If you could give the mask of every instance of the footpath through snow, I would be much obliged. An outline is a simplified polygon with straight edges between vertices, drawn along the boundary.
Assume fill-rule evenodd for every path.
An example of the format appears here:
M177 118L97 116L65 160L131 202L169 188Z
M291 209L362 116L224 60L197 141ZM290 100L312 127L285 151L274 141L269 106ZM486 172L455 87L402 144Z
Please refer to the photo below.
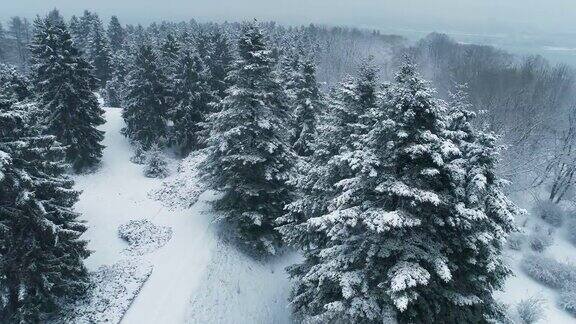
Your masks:
M127 257L123 252L127 247L127 243L118 236L118 227L132 220L146 219L157 225L172 227L172 237L161 249L142 256L143 261L149 261L153 267L152 274L144 285L123 319L123 323L184 323L187 305L195 286L210 261L210 252L216 240L210 228L209 213L202 213L207 204L201 201L187 211L171 211L147 197L148 192L159 186L161 182L156 179L150 179L143 176L142 166L134 164L129 161L132 151L129 143L120 131L123 126L120 109L106 108L106 123L102 129L106 132L104 142L105 148L101 169L96 173L75 178L77 187L83 191L77 209L88 223L89 228L84 237L90 241L89 248L95 252L87 259L87 265L91 271L102 265L111 265Z
M124 315L121 323L240 323L257 321L264 323L289 323L289 312L286 300L289 283L283 267L295 259L292 255L277 261L272 265L264 265L231 251L231 247L222 250L222 243L218 241L207 202L211 198L209 193L203 194L197 203L187 209L171 209L163 207L162 203L149 198L149 193L158 189L163 181L143 177L143 166L131 163L129 159L132 153L130 144L120 131L124 125L119 108L105 108L107 122L101 127L105 132L102 166L96 173L75 177L76 185L83 193L76 207L88 224L89 228L84 237L90 241L89 248L95 252L85 261L90 271L94 271L104 265L110 266L131 257L126 255L127 243L118 236L118 228L132 220L146 219L155 225L172 228L171 239L163 246L134 260L152 265L152 273ZM252 280L260 281L257 286L250 284ZM235 305L233 312L229 305Z

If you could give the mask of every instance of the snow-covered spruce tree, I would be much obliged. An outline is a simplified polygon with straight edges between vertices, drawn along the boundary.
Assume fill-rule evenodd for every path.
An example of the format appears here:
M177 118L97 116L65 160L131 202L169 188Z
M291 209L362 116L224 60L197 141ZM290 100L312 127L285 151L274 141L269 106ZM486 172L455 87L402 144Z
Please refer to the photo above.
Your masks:
M168 98L168 89L167 80L165 76L158 65L157 58L150 45L141 45L136 54L133 67L128 76L127 85L127 92L123 114L126 125L122 132L131 140L140 142L144 149L148 150L154 143L164 143L167 135L166 122L169 109Z
M382 104L371 112L370 131L361 136L354 151L342 157L353 171L352 176L337 183L336 195L329 202L328 208L315 214L305 212L305 218L281 229L288 239L304 250L305 261L289 270L297 280L292 300L295 313L306 321L318 322L336 321L378 323L391 316L401 323L483 323L503 315L492 296L492 291L500 287L509 272L502 263L501 252L506 233L513 229L513 215L517 210L501 191L501 182L494 174L497 150L481 133L470 130L478 139L475 150L461 150L462 143L453 140L452 116L415 72L413 65L407 64L401 68L394 84L387 88ZM301 204L289 207L291 211L298 211Z
M0 109L7 109L15 103L23 100L31 96L31 87L27 78L18 73L14 67L3 64L0 64Z
M296 89L295 95L295 107L293 112L295 124L293 147L296 153L301 156L310 156L313 151L313 145L316 129L316 118L318 114L324 110L324 102L317 83L315 73L315 64L310 60L305 60L300 67L302 77L299 79L300 83Z
M281 215L285 202L289 200L290 191L285 182L294 157L287 144L287 131L285 127L285 108L282 102L282 91L273 72L275 63L265 42L265 38L259 27L254 24L245 24L238 42L238 59L234 70L230 75L230 81L233 85L226 91L227 95L220 105L219 111L209 115L207 123L210 133L208 140L207 157L201 166L203 180L212 189L222 192L222 196L214 202L214 209L222 214L224 220L230 225L240 244L250 252L268 254L275 254L281 243L280 235L275 231L273 223L277 217Z
M107 105L113 107L120 107L124 106L125 99L127 95L126 83L129 72L133 63L129 54L127 51L122 49L117 51L113 54L111 59L112 75L110 80L106 83L105 94L105 100Z
M88 286L87 271L82 262L89 254L86 241L79 239L86 228L72 208L80 193L72 189L73 181L63 175L64 171L63 159L65 155L65 148L56 142L53 135L40 135L35 125L30 124L29 116L36 108L33 102L15 102L9 107L0 107L0 323L39 323L57 312L60 305L81 294ZM11 98L16 98L18 94L12 94Z
M177 73L176 68L179 62L181 46L176 39L172 34L168 34L165 41L160 48L160 65L164 73L167 77L171 78Z
M99 163L104 146L99 143L103 140L103 132L95 128L104 123L103 112L93 92L96 88L96 80L92 74L90 64L83 59L78 51L73 45L70 35L63 20L59 15L57 11L53 11L47 18L38 18L35 22L35 32L32 48L34 82L40 108L45 112L44 117L47 132L56 136L57 140L66 147L66 157L76 172L81 172L94 167Z
M146 161L146 152L143 148L141 144L137 142L135 142L133 146L133 150L134 150L133 154L130 158L130 162L137 164L144 164Z
M92 31L95 14L85 9L83 15L79 18L73 15L70 21L70 32L75 46L81 53L88 60L89 44L89 40L91 31Z
M279 59L278 70L278 80L282 86L283 90L285 94L286 104L289 110L289 129L290 143L292 144L296 141L298 130L300 125L297 124L295 116L295 111L298 104L297 98L299 90L303 88L304 78L301 70L302 62L301 54L296 48L291 48L284 51Z
M230 85L228 77L227 79L228 73L233 69L234 55L233 57L231 46L226 36L222 32L221 30L215 30L210 37L210 42L208 50L208 56L203 59L209 70L209 77L208 81L211 89L219 99L223 99L226 95L226 90Z
M80 19L76 16L74 14L70 19L70 20L68 24L69 29L74 45L78 50L83 51L84 49L83 45L85 40L84 35L82 35L82 27Z
M360 123L375 106L377 101L377 89L376 70L369 64L365 63L361 67L356 77L347 77L334 88L324 109L317 113L318 130L312 143L313 154L307 159L301 159L297 167L297 176L290 180L290 184L296 188L297 198L287 206L288 213L278 219L279 229L288 243L298 246L306 240L311 240L311 234L301 230L295 230L300 226L305 226L304 220L327 212L330 200L336 195L336 184L343 179L351 177L353 173L347 162L342 157L354 151L360 136L366 131L367 127L360 127ZM360 100L360 98L371 98L370 100Z
M171 91L174 107L171 112L170 116L174 124L172 134L172 140L180 149L183 155L201 147L201 136L203 129L201 125L209 111L210 105L214 99L211 91L206 81L206 72L199 57L187 51L181 57L176 69L177 73L173 79L173 83Z
M168 174L167 163L164 156L162 151L158 145L154 144L146 154L145 165L144 173L146 177L153 178L165 178Z
M112 16L108 25L107 34L111 52L114 54L116 53L124 47L125 37L125 32L117 17L116 16Z
M87 42L87 47L89 60L93 67L95 76L98 80L99 87L104 87L106 83L111 77L111 57L109 43L101 21L97 15L93 15L92 22L92 27L89 34Z

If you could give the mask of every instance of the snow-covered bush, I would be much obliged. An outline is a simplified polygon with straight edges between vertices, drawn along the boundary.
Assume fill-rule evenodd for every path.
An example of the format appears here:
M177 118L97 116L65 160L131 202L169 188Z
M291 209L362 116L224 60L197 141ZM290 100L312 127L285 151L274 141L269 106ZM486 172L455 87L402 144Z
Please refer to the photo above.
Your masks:
M118 232L120 237L128 242L129 246L126 251L130 253L140 255L154 251L165 245L172 238L172 229L169 227L155 225L147 220L143 219L141 220L133 220L119 227Z
M155 178L165 178L168 174L167 163L163 154L159 147L155 145L147 152L146 157L145 168L144 173L146 177Z
M546 249L553 244L553 240L552 231L537 226L529 237L529 242L531 249L537 252L542 252Z
M563 309L571 314L576 316L576 282L570 282L565 285L561 292L559 296L558 305Z
M516 306L517 313L520 319L523 324L530 324L535 323L544 318L545 300L540 297L536 296L529 297L531 298L521 300Z
M199 164L203 162L206 156L202 151L194 151L179 163L176 174L172 177L165 181L159 189L150 193L151 198L159 201L165 206L172 208L188 208L195 204L201 194L206 191L206 186L200 179L200 175L198 174Z
M536 215L552 226L556 227L560 227L563 223L565 217L565 213L559 205L549 200L542 200L544 201L539 201L535 207L534 211Z
M519 251L520 250L521 250L524 245L526 241L526 235L522 233L513 233L512 235L511 233L507 239L507 245L510 249Z
M152 272L152 265L141 260L137 259L127 259L110 266L102 266L96 271L90 274L91 287L85 296L71 304L65 304L62 311L62 317L57 320L54 324L59 323L119 323L132 302Z
M141 144L137 142L134 142L134 153L132 157L130 159L131 162L137 164L144 164L146 160L146 152L143 148Z
M521 268L526 274L535 280L543 284L553 288L561 288L573 282L576 282L576 267L572 265L559 262L549 257L538 254L531 254L524 257L521 262Z

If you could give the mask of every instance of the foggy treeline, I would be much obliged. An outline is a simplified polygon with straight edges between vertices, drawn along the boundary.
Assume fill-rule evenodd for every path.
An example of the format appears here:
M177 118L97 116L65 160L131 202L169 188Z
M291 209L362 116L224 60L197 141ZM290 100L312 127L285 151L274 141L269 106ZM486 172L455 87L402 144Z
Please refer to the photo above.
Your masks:
M433 33L412 45L402 36L381 34L380 32L346 27L330 27L314 25L294 27L286 27L271 22L262 24L275 48L277 57L295 52L313 56L317 65L317 78L325 90L355 71L361 62L371 57L373 64L379 67L379 72L383 80L390 80L406 53L415 60L424 76L432 82L440 97L446 97L456 84L467 84L472 105L483 112L479 121L502 136L501 141L506 147L500 167L501 172L515 183L517 188L528 188L545 182L545 178L554 174L557 167L552 164L573 158L571 152L563 152L571 126L573 113L575 72L571 67L563 64L553 65L540 56L519 57L490 46L459 43L442 34ZM194 47L200 43L208 41L208 36L215 31L221 31L231 41L239 34L241 23L200 23L192 20L178 23L169 22L153 23L146 27L139 25L124 25L121 30L122 44L112 45L111 66L123 60L115 55L119 49L129 55L133 53L137 45L145 41L152 43L159 50L169 34L187 46ZM22 71L28 71L30 63L29 47L33 28L29 19L22 17L14 17L0 26L0 61L17 66ZM90 48L86 41L91 33L89 20L95 19L101 29L105 24L95 13L85 12L82 17L72 17L71 24L78 24L75 34L85 55L90 56ZM200 50L208 44L201 44L196 50Z

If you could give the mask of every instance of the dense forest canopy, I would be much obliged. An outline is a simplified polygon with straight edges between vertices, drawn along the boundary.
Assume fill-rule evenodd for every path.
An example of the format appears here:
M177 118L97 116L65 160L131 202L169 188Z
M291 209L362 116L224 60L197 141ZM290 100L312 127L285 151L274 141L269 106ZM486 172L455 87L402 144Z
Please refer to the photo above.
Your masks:
M403 323L419 322L423 317L439 323L486 322L503 318L506 313L492 295L511 273L502 257L507 235L517 230L513 219L522 212L508 197L511 192L532 189L544 190L551 205L573 198L576 181L576 140L575 71L566 65L552 65L540 56L518 57L489 46L459 43L442 34L433 33L415 43L379 31L314 25L290 27L259 21L236 23L162 22L143 25L125 25L115 15L107 22L90 10L66 20L55 10L33 21L16 16L0 27L0 205L0 254L6 256L0 266L0 321L42 321L56 314L66 300L76 298L89 288L83 260L91 254L81 236L87 229L72 208L79 195L68 175L95 172L102 161L104 132L97 128L106 122L99 98L108 106L122 108L123 134L134 148L133 163L145 164L145 176L161 178L168 174L164 149L181 158L201 156L197 173L206 190L220 192L211 205L240 247L256 259L283 253L288 246L301 252L304 259L287 270L297 281L290 299L296 318L306 322L379 322L388 315ZM43 281L46 269L55 264L54 272ZM25 266L26 273L13 270Z

